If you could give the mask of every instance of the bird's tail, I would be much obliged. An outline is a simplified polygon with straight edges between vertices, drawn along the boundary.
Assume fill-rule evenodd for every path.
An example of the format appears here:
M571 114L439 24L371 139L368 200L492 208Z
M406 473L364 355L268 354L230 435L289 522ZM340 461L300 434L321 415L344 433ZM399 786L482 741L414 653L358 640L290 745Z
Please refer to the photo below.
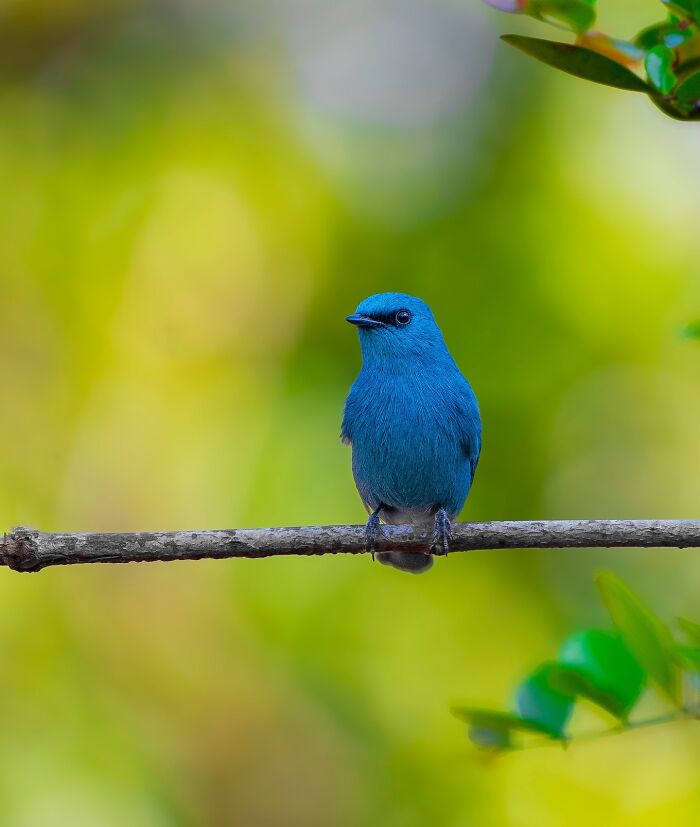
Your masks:
M432 567L433 563L433 555L419 552L380 552L376 554L376 559L381 563L385 565L389 565L401 570L416 574L423 573Z

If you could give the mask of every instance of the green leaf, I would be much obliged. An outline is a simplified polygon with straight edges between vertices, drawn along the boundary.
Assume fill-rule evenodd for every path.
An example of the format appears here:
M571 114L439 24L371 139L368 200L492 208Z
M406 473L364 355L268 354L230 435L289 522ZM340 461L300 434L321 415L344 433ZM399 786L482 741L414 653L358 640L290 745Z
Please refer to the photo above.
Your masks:
M537 19L563 25L578 33L584 32L591 28L596 18L595 4L594 0L484 0L487 4L499 10L511 13L524 13Z
M675 91L674 95L679 104L691 108L695 107L700 100L700 71L688 75L682 80Z
M698 9L696 0L660 0L670 11L678 15L682 18L693 20Z
M693 646L678 645L676 648L676 653L679 664L684 671L700 673L700 649Z
M649 97L653 104L667 116L680 121L696 121L700 120L700 112L693 110L679 108L674 101L664 96L657 92L649 91Z
M645 679L644 671L620 635L612 632L592 629L578 632L567 639L557 657L557 662L575 674L578 680L567 682L567 676L564 672L562 687L587 698L602 707L621 720L625 720L643 690Z
M573 710L574 700L573 694L562 691L557 680L561 669L558 664L550 662L544 664L537 669L517 688L515 702L518 714L525 721L539 728L554 738L565 739L564 731Z
M677 621L678 625L686 634L693 644L700 646L700 624L683 618L678 618Z
M680 29L678 25L668 21L665 21L646 28L637 34L634 41L636 45L646 51L651 49L658 45L665 45L671 48L677 47L693 36L691 28Z
M677 83L677 77L673 70L673 66L675 59L675 55L672 49L664 45L657 45L648 52L645 58L644 65L651 84L663 94L669 94Z
M513 732L524 732L549 735L539 727L528 723L512 713L468 707L455 707L451 710L455 716L469 724L469 739L479 747L496 750L505 750L513 748Z
M545 63L575 76L605 85L630 91L649 92L649 87L630 70L607 57L592 50L573 45L517 35L503 35L502 40L531 56Z
M530 0L525 9L527 14L541 20L551 22L560 23L578 33L583 33L592 27L596 18L595 7L584 0Z
M602 572L595 577L598 589L616 628L633 654L654 682L669 698L675 705L681 705L681 686L679 669L674 654L675 644L669 629L641 600L621 579L611 572Z

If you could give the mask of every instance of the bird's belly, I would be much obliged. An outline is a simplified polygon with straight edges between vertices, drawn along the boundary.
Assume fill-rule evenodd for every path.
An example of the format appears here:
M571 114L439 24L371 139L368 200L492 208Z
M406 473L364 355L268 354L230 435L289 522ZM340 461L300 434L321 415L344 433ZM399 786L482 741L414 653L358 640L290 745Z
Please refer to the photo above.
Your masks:
M411 525L424 528L432 526L434 521L434 510L430 508L409 509L397 507L384 508L381 512L381 517L384 522L391 525Z

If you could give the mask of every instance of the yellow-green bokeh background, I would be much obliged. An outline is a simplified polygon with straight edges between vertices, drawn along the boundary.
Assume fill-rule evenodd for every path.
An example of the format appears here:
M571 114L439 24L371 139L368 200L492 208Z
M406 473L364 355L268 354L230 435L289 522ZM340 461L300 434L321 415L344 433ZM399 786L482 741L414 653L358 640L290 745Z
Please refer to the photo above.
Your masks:
M696 221L700 210L699 128L666 120L647 100L554 74L497 42L500 31L543 31L468 0L280 0L254 3L210 0L4 0L0 5L0 510L2 525L25 524L49 530L133 530L360 522L364 516L338 434L343 398L360 365L356 336L342 319L366 294L389 289L418 293L432 305L455 357L480 396L485 449L464 519L697 516L700 509L700 349L678 332L700 312ZM455 554L418 579L351 557L84 567L24 576L0 571L0 823L5 827L444 827L573 827L595 823L641 827L695 825L700 804L700 730L683 724L483 763L448 710L454 700L505 705L517 681L576 628L605 622L591 580L601 566L620 572L668 619L681 612L700 621L700 557L691 551L501 552ZM603 27L624 36L663 15L656 0L600 0Z

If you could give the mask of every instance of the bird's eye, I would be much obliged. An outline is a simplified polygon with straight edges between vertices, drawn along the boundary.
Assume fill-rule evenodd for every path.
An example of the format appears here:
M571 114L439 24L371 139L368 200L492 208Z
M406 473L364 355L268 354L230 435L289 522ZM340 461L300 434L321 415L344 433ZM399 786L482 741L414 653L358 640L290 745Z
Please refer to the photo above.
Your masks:
M395 317L397 324L404 326L410 323L412 317L410 312L404 309L398 311Z

